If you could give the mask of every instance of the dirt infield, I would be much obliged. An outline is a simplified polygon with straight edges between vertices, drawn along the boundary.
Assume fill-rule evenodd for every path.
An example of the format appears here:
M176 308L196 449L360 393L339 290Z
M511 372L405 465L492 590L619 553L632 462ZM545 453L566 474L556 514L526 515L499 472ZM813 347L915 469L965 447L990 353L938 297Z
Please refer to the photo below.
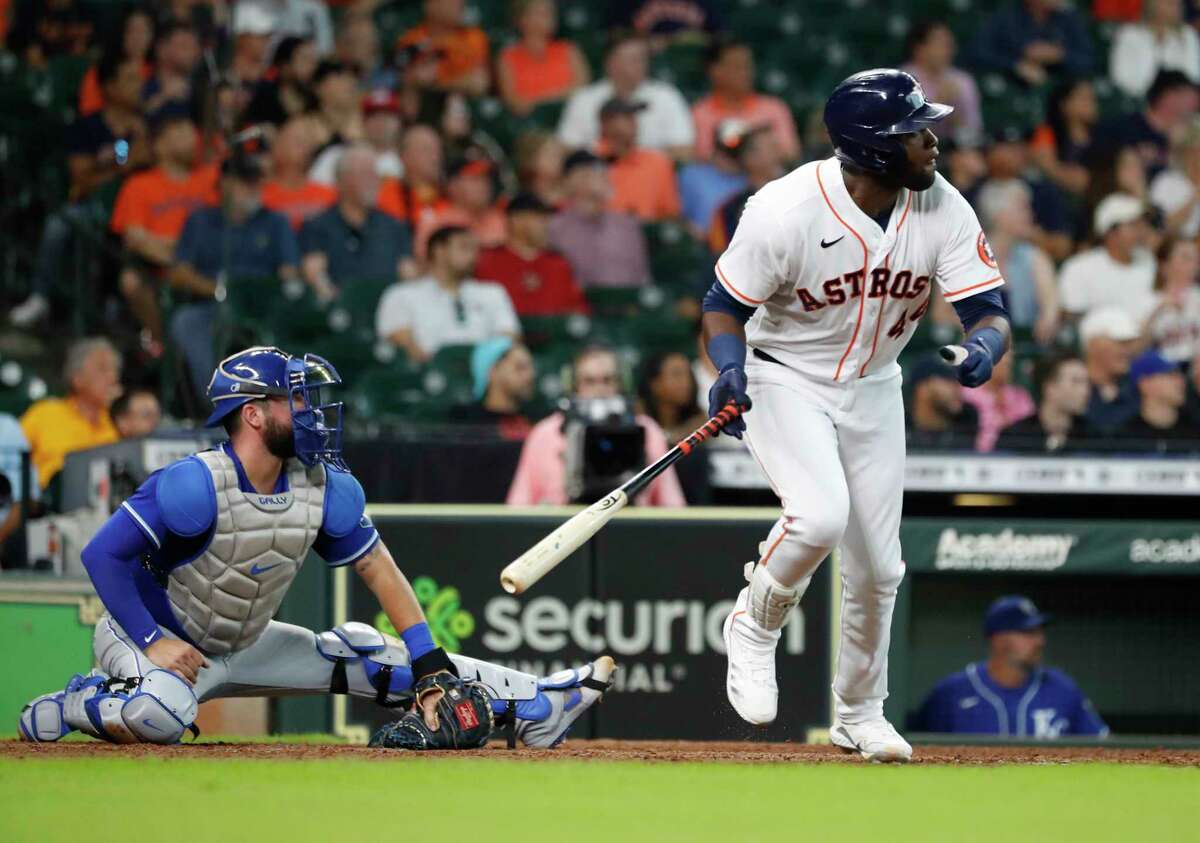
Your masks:
M556 750L521 750L510 752L498 744L482 750L452 753L407 754L358 746L323 744L278 744L203 742L167 747L148 745L113 745L97 742L66 742L58 744L33 744L0 740L0 759L92 758L105 757L214 758L289 760L350 759L359 760L395 760L401 757L434 759L472 757L529 761L580 760L671 762L722 762L756 764L798 763L802 764L859 763L859 759L831 746L783 743L575 740ZM1200 766L1200 750L1122 749L1087 747L1031 747L917 746L914 752L914 764L983 766L1009 764L1062 764L1092 762L1178 766Z

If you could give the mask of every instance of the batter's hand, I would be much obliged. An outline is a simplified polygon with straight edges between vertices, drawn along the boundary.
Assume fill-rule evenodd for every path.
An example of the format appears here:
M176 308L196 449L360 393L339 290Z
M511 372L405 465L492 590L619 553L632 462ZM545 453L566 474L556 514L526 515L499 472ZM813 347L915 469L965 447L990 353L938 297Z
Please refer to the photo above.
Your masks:
M210 666L209 662L201 652L191 645L181 640L163 637L157 640L145 648L144 653L158 667L174 672L191 685L195 684L198 672L202 668Z
M733 365L721 372L709 391L709 417L716 416L731 400L740 408L743 414L752 408L752 403L747 393L747 376L742 368ZM740 415L726 425L723 432L740 440L747 427L743 419Z
M983 343L976 340L969 340L961 346L950 345L940 348L940 354L947 362L956 367L957 375L961 384L967 387L979 387L991 378L994 363L991 353Z

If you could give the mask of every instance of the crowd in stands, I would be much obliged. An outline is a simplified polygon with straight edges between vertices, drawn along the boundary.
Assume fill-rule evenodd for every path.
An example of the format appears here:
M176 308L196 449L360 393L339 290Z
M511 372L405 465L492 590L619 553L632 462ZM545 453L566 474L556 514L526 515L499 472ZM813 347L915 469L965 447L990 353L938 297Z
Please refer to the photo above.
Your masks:
M611 352L574 359L593 329L640 365L639 399L649 455L699 421L708 364L695 341L700 298L751 194L795 165L831 154L818 120L827 81L792 95L804 73L764 85L790 61L784 29L769 43L760 14L750 36L741 31L747 8L806 18L805 5L679 0L465 2L461 0L162 0L98 5L87 0L0 3L5 55L31 79L69 65L68 125L51 157L63 174L63 191L32 205L35 235L5 280L10 327L47 336L100 332L124 353L127 376L123 399L117 366L71 359L60 387L69 398L29 409L22 421L43 486L61 466L63 435L89 444L148 429L161 411L149 401L174 377L169 414L200 417L203 391L218 354L246 342L317 343L324 354L369 368L437 366L459 348L466 356L435 420L487 425L503 438L530 438L510 500L561 501L561 485L533 468L556 453L553 404L572 359L576 390L607 378ZM911 447L1010 452L1185 450L1200 436L1200 20L1183 0L1071 3L1055 0L1006 0L975 15L911 20L879 59L904 67L955 114L940 127L942 172L975 206L1007 283L1003 291L1018 341L988 386L964 390L931 350L958 336L953 309L937 299L905 360ZM679 488L666 482L649 493L662 503L681 501ZM830 79L860 70L856 53ZM1036 105L1022 112L997 107L1007 99Z

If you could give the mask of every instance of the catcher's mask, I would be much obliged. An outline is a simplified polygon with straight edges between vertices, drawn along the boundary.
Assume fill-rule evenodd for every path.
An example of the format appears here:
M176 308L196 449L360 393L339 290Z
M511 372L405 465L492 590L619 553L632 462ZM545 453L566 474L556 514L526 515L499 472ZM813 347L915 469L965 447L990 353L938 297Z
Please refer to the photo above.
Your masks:
M229 356L219 363L208 386L207 393L214 408L205 425L214 428L227 416L247 402L265 397L287 398L291 415L296 457L307 467L321 462L343 471L348 469L341 453L343 402L332 400L332 390L343 382L333 365L319 355L307 353L302 356L291 355L275 347L254 347Z

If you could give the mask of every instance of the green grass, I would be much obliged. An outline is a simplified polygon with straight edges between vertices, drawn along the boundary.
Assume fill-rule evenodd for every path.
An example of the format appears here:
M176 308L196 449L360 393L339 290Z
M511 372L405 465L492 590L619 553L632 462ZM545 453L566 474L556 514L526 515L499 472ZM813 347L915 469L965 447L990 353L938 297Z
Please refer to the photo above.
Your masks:
M1196 840L1200 805L1200 770L1130 765L1088 764L979 768L694 764L559 761L543 762L398 756L394 762L338 759L316 762L142 758L0 760L0 841L79 841L97 832L157 841L360 841L427 840L448 836L487 841L679 840L850 841L1065 841Z

